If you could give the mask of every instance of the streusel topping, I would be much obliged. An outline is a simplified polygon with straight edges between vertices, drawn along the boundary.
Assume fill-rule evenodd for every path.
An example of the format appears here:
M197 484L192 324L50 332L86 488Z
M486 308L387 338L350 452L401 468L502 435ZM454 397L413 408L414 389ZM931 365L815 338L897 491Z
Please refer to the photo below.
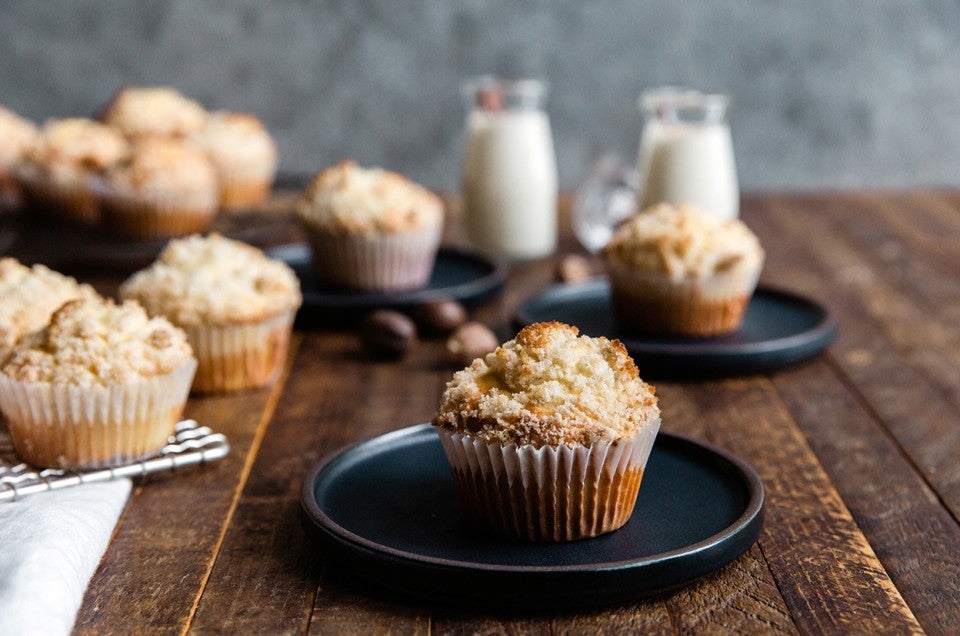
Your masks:
M212 233L207 237L196 235L171 241L151 266L136 273L120 287L121 297L137 299L151 315L164 315L177 325L226 324L256 321L293 310L300 306L302 299L297 276L285 263L268 258L260 249Z
M6 356L0 372L18 381L47 382L85 387L125 384L141 378L168 374L192 358L192 350L183 331L163 318L149 318L143 308L131 301L118 306L110 300L75 300L67 303L54 313L47 327L20 340Z
M202 127L207 115L206 110L198 103L186 97L176 90L168 87L130 87L119 90L103 114L103 121L119 130L126 135L133 138L148 136L168 136L181 137L197 131Z
M664 272L675 280L691 277L700 278L745 267L753 267L765 257L757 238L742 221L736 219L720 221L693 206L661 204L633 216L617 229L604 251L606 258L639 270Z
M122 159L128 151L128 144L120 133L94 120L82 118L53 119L45 123L41 129L39 139L28 154L28 159L43 168L53 171L59 166L94 171L103 170L112 166Z
M32 122L1 106L0 107L0 137L3 141L0 145L0 169L6 168L22 158L32 149L39 136L37 126Z
M579 336L578 328L560 323L550 322L530 325L521 330L514 339L455 374L443 394L433 425L462 431L488 442L536 446L570 444L589 445L614 442L631 435L659 416L659 409L653 387L639 378L638 370L622 343L616 340Z
M106 176L111 185L124 191L155 193L161 194L167 192L208 192L211 197L215 197L217 190L216 174L212 165L204 153L179 140L169 139L150 138L134 144L127 159L110 169Z
M443 221L443 204L441 199L425 188L397 173L377 168L361 168L353 160L346 160L317 174L305 191L298 209L300 216L305 222L347 233L393 233L422 228L435 227Z
M191 144L206 153L218 170L241 171L256 176L268 176L273 174L277 163L277 151L275 143L264 125L257 117L246 113L218 111L210 114L204 126L189 138Z
M39 330L46 326L52 313L69 300L80 298L96 299L98 295L93 288L85 284L78 284L75 279L63 275L39 264L28 267L9 257L0 258L0 352L11 346L22 336Z

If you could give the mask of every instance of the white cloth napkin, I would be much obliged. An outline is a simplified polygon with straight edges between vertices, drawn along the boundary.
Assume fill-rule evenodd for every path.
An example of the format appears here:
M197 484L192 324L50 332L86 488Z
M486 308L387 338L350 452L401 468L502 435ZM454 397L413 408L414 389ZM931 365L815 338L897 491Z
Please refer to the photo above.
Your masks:
M0 634L68 634L71 630L88 584L105 550L130 493L131 483L127 478L113 481L87 484L57 491L38 493L13 502L0 502Z

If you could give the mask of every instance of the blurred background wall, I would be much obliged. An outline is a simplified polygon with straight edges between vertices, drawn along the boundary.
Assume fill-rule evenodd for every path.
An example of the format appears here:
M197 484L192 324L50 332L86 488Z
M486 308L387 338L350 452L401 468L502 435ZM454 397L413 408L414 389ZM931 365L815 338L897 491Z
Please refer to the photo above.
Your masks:
M459 93L462 79L481 73L545 77L551 84L549 104L563 186L575 187L599 150L612 150L633 161L641 122L635 101L640 90L667 83L727 91L732 97L731 123L743 190L833 188L853 186L960 185L960 5L954 0L702 0L694 3L669 0L530 0L416 0L238 1L156 0L148 2L4 1L0 9L0 103L35 120L96 111L119 85L172 85L211 108L248 109L263 118L279 142L283 172L310 172L349 155L362 163L396 168L437 189L456 189L463 141L463 106Z

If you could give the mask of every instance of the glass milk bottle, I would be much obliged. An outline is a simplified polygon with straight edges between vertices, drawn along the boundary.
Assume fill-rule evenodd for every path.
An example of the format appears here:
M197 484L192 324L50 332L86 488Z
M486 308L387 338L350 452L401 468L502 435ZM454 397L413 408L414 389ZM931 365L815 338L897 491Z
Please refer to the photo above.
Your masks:
M739 214L739 191L731 136L726 117L729 99L723 94L705 94L691 89L661 88L642 93L640 103L645 119L639 151L640 202L643 210L660 202L693 204L721 219L737 218Z
M544 109L546 87L543 81L528 79L508 81L490 77L483 77L466 83L464 90L469 110L466 122L466 146L463 167L463 197L465 225L469 241L481 251L510 260L532 259L549 255L555 250L557 238L557 202L558 176L549 120Z

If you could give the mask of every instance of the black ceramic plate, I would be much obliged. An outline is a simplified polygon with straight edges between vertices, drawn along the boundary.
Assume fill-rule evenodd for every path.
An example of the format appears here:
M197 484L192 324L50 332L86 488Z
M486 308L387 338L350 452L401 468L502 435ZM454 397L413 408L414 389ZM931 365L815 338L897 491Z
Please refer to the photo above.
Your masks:
M620 339L634 358L644 377L690 377L716 375L734 375L767 371L794 363L817 354L831 342L837 331L836 321L827 308L809 299L791 293L760 286L750 301L741 327L737 332L720 337L698 339L657 337L624 330L616 324L611 308L609 284L605 281L591 281L586 283L551 286L528 299L517 309L515 320L520 326L542 321L553 320L575 325L585 334Z
M623 528L600 537L564 543L530 543L501 537L470 521L458 503L450 469L438 437L428 424L403 429L351 446L316 465L304 480L300 497L307 525L339 572L362 586L433 604L451 604L514 609L557 609L611 603L653 594L686 584L732 561L754 543L762 525L763 489L759 478L749 466L725 452L682 437L661 433L657 438L647 466L633 516Z
M311 271L309 248L304 244L294 244L274 248L267 251L268 256L287 262L296 272L300 280L305 307L319 309L366 310L387 307L402 307L415 305L439 297L454 298L466 304L472 304L493 296L502 288L505 278L505 268L480 254L447 248L440 248L430 281L424 288L410 291L390 292L355 292L331 287L317 280Z

